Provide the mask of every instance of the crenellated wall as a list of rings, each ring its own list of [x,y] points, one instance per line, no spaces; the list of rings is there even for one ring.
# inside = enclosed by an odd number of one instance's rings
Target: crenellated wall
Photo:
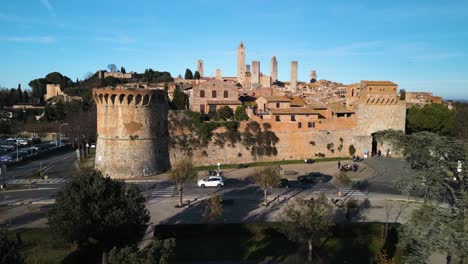
[[[113,178],[129,178],[158,173],[169,168],[168,151],[168,125],[167,121],[168,111],[168,105],[163,90],[102,88],[93,90],[93,97],[97,106],[97,143],[95,167],[105,175],[109,175]]]

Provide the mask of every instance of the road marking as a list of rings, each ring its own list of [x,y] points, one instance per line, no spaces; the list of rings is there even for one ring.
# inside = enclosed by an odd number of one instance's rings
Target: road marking
[[[342,188],[339,189],[339,190],[342,194],[344,196],[364,196],[367,195],[362,192],[356,189]]]
[[[71,179],[67,178],[55,178],[46,180],[44,179],[31,179],[31,180],[22,178],[24,179],[14,179],[5,181],[6,184],[30,184],[28,183],[35,184],[54,184],[65,183],[69,181]]]
[[[156,184],[156,186],[153,190],[151,196],[152,197],[172,197],[174,193],[175,189],[175,184],[173,183],[159,183],[161,184]]]

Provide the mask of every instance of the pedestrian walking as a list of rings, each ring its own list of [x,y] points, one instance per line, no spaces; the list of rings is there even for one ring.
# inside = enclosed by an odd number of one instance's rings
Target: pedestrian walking
[[[340,170],[341,166],[341,164],[339,160],[337,164],[337,169]]]

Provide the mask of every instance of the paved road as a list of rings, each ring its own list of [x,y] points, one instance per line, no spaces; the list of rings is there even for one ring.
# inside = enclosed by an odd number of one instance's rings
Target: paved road
[[[65,176],[69,176],[69,165],[74,163],[76,161],[76,157],[74,152],[67,152],[69,153],[54,155],[43,159],[32,161],[28,163],[17,167],[9,168],[6,174],[5,180],[20,179],[28,176],[36,172],[40,169],[44,169],[54,164],[58,164],[62,169],[60,172]],[[63,177],[57,170],[53,171],[56,173],[54,176],[59,176]],[[47,174],[51,177],[54,175],[50,175],[51,172],[48,171]]]
[[[366,165],[372,167],[376,172],[374,176],[368,181],[369,185],[365,188],[359,190],[350,187],[346,188],[340,188],[329,182],[317,184],[305,184],[295,181],[290,181],[291,188],[287,189],[283,188],[274,188],[269,191],[269,196],[274,197],[282,195],[294,196],[300,194],[309,195],[315,192],[321,192],[331,195],[338,195],[339,191],[344,196],[360,197],[375,194],[401,194],[399,190],[394,186],[399,177],[403,173],[411,173],[402,160],[385,158],[373,158],[365,161]],[[26,202],[37,201],[41,201],[45,199],[53,199],[58,191],[68,179],[71,170],[75,161],[74,154],[70,153],[59,157],[54,157],[46,162],[51,163],[56,162],[55,165],[51,166],[47,173],[50,177],[48,181],[42,180],[34,180],[32,185],[36,188],[28,190],[0,192],[0,204],[8,204],[8,201],[21,201],[22,198]],[[225,199],[234,198],[251,199],[256,199],[264,194],[255,184],[236,179],[227,179],[225,187],[217,188],[201,188],[196,186],[196,184],[187,184],[184,188],[184,196],[189,197],[208,197],[212,191],[221,195]],[[176,196],[178,193],[173,182],[169,181],[153,182],[155,181],[148,182],[143,181],[135,183],[126,183],[138,185],[145,197],[148,197],[151,202],[155,202]],[[20,180],[15,180],[17,184],[23,184],[29,181],[25,179]],[[24,171],[24,168],[18,167],[19,171]]]

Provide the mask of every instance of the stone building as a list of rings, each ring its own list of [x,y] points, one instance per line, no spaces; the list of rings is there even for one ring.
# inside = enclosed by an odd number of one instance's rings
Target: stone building
[[[221,80],[222,78],[222,73],[221,69],[216,69],[215,73],[215,77],[216,79]]]
[[[198,60],[197,63],[197,70],[199,73],[201,78],[205,77],[204,76],[204,69],[203,60]]]
[[[101,71],[102,70],[98,71],[98,77],[101,79],[103,79],[107,77],[112,77],[120,79],[130,79],[134,77],[135,73],[135,72],[126,73],[118,72],[113,72]]]
[[[163,90],[157,90],[141,88],[108,87],[93,90],[93,98],[97,106],[97,140],[95,164],[95,168],[111,178],[132,178],[152,175],[167,170],[170,166],[168,148],[169,137],[168,128],[168,104]]]
[[[252,61],[252,65],[251,80],[251,87],[254,88],[258,88],[258,87],[260,83],[260,62],[258,61]]]
[[[405,99],[408,107],[415,106],[423,106],[427,104],[437,103],[442,105],[443,101],[442,97],[436,96],[429,92],[406,92],[405,95]]]
[[[223,106],[227,106],[231,107],[234,111],[241,103],[239,100],[239,88],[236,86],[228,83],[217,79],[213,79],[195,86],[194,86],[191,93],[190,103],[190,110],[203,113],[215,112]]]
[[[237,82],[243,84],[244,84],[245,80],[246,68],[245,62],[246,56],[245,51],[245,47],[242,41],[241,41],[238,47],[237,52]]]
[[[270,111],[270,109],[283,108],[289,108],[290,106],[291,99],[285,96],[262,96],[258,98],[257,98],[255,102],[258,108],[257,109],[258,112],[262,113]]]
[[[298,87],[298,62],[296,61],[291,61],[290,78],[290,91],[292,92],[296,92]]]
[[[59,84],[47,84],[46,87],[46,93],[44,96],[45,101],[46,101],[56,96],[63,95],[65,95],[64,94],[61,89]]]
[[[277,60],[275,56],[274,55],[271,59],[270,64],[270,70],[271,82],[275,82],[278,81],[278,64]]]

